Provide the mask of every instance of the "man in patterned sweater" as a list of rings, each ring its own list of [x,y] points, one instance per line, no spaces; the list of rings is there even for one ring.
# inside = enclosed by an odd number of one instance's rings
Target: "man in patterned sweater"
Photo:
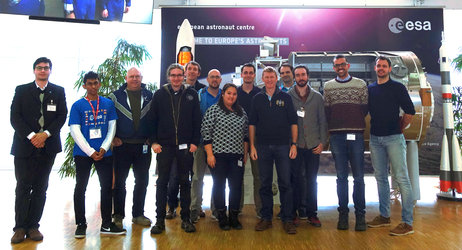
[[[365,123],[364,118],[367,114],[368,96],[368,92],[366,84],[363,80],[350,76],[348,72],[350,66],[344,55],[336,55],[333,61],[333,69],[338,74],[336,78],[326,82],[324,89],[325,110],[328,123],[328,129],[330,136],[330,147],[335,163],[337,174],[337,191],[339,202],[339,217],[337,229],[342,230],[347,230],[349,226],[348,223],[348,161],[350,164],[354,180],[353,198],[355,210],[356,220],[355,231],[365,231],[367,227],[365,221],[365,202],[364,165],[364,140],[363,135],[365,127]]]

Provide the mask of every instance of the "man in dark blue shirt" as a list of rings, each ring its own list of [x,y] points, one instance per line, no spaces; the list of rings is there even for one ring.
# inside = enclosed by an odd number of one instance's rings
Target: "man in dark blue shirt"
[[[377,74],[377,82],[368,86],[369,97],[368,100],[369,111],[371,116],[370,144],[371,157],[377,182],[379,198],[379,206],[380,214],[371,221],[367,223],[369,227],[374,227],[390,226],[390,206],[388,172],[388,167],[390,162],[391,172],[398,184],[402,197],[402,223],[390,231],[390,234],[400,236],[414,233],[412,226],[413,220],[413,204],[412,189],[408,173],[406,161],[406,144],[404,136],[402,132],[410,123],[415,112],[414,106],[404,85],[391,79],[389,75],[391,71],[391,61],[385,57],[381,56],[376,59],[375,70]],[[404,111],[404,115],[400,118],[400,108]]]

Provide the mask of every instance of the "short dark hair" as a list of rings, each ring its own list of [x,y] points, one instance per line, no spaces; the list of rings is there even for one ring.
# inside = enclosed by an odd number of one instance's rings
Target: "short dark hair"
[[[289,67],[293,75],[294,73],[293,69],[294,70],[293,66],[287,63],[283,63],[278,69],[278,73],[281,74],[281,71],[282,67]]]
[[[341,54],[337,54],[333,59],[333,61],[334,61],[338,59],[344,58],[345,60],[346,61],[347,61],[347,57],[346,59],[345,55]]]
[[[87,80],[92,79],[98,79],[96,80],[100,81],[99,75],[95,72],[94,71],[90,71],[84,75],[84,77],[83,81],[84,85],[86,84]]]
[[[380,60],[386,60],[388,64],[389,67],[391,67],[391,60],[389,58],[382,55],[381,55],[377,57],[376,56],[375,63],[376,63]]]
[[[189,62],[185,65],[184,70],[188,70],[187,69],[189,65],[193,65],[198,67],[198,71],[201,72],[201,68],[200,64],[195,61],[191,61]]]
[[[300,68],[305,69],[307,75],[309,75],[309,69],[304,65],[298,65],[294,68],[293,72],[295,77],[295,70]]]
[[[224,104],[223,97],[227,89],[231,87],[236,89],[237,92],[237,87],[235,84],[231,83],[226,83],[223,87],[222,91],[217,104],[226,114],[229,114],[231,111],[226,108]],[[237,99],[236,100],[232,106],[233,110],[238,116],[242,116],[243,115],[243,111],[242,107],[238,104]]]
[[[35,69],[36,66],[41,63],[48,63],[51,70],[52,68],[52,64],[51,60],[45,57],[41,57],[37,59],[36,60],[33,65],[33,69]]]
[[[242,66],[241,67],[241,73],[242,73],[245,67],[249,67],[253,68],[255,74],[256,70],[255,66],[251,63],[247,63]]]
[[[169,66],[167,69],[167,78],[169,78],[171,70],[176,69],[180,69],[183,73],[184,75],[184,70],[183,66],[177,63],[174,63],[170,65]]]

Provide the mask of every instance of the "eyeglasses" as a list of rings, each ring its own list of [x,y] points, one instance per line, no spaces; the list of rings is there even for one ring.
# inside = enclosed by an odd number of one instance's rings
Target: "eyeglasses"
[[[41,70],[48,71],[50,70],[50,67],[48,66],[43,67],[41,66],[36,66],[35,70],[36,69],[38,71],[43,71]]]
[[[174,78],[179,77],[184,77],[184,75],[182,74],[172,74],[168,76]]]
[[[339,64],[334,64],[334,66],[335,68],[344,67],[349,64],[347,63],[343,63]]]

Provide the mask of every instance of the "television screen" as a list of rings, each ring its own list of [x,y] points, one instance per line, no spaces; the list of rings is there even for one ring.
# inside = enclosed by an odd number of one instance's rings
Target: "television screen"
[[[0,13],[25,15],[43,17],[88,20],[115,21],[135,23],[152,24],[153,0],[0,0]]]

